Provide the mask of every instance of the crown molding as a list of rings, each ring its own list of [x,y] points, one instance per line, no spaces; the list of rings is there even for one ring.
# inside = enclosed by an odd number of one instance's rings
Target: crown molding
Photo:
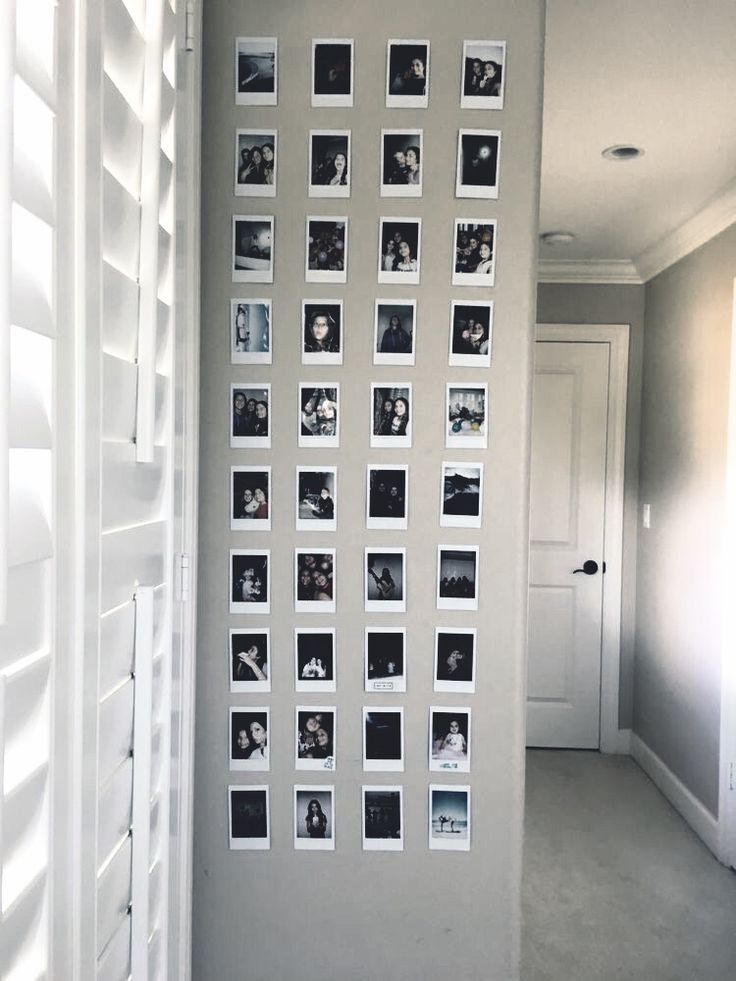
[[[538,283],[611,284],[641,284],[643,281],[634,264],[628,260],[550,260],[544,259],[538,261]]]
[[[736,222],[736,180],[733,180],[699,212],[672,232],[644,250],[633,260],[642,282],[646,282],[695,250]]]

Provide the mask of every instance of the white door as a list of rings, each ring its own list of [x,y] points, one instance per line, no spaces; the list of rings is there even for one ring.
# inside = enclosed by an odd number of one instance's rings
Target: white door
[[[567,748],[599,748],[606,448],[610,351],[608,343],[537,341],[536,352],[532,436],[531,481],[527,746]]]

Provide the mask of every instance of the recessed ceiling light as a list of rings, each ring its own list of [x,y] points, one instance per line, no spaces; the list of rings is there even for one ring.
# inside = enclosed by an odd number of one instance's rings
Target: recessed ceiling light
[[[574,232],[558,230],[541,233],[540,238],[543,244],[553,246],[570,244],[575,238]]]
[[[602,155],[605,159],[619,162],[632,160],[643,156],[645,151],[641,148],[630,144],[622,144],[618,145],[613,145],[606,148],[602,151]]]

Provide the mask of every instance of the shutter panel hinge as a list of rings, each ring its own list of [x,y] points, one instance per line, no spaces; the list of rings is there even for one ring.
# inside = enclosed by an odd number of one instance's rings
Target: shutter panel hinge
[[[179,600],[182,602],[188,602],[190,598],[190,559],[188,554],[182,553],[179,558]]]
[[[185,50],[189,52],[194,51],[195,47],[195,17],[194,0],[187,0],[185,14]]]

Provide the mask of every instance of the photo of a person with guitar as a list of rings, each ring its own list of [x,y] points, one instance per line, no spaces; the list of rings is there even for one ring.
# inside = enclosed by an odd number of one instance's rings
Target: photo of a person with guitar
[[[404,612],[406,608],[405,595],[405,548],[386,548],[379,551],[366,549],[365,558],[365,609],[386,612],[392,611]]]

